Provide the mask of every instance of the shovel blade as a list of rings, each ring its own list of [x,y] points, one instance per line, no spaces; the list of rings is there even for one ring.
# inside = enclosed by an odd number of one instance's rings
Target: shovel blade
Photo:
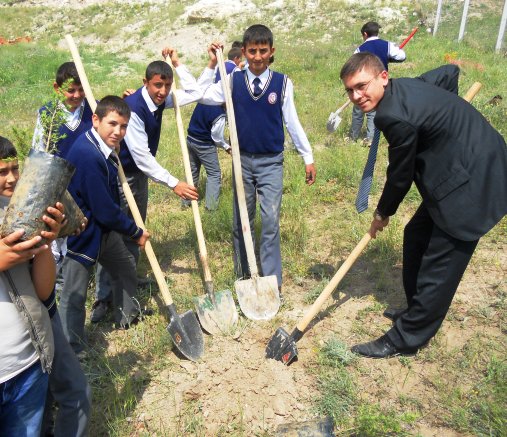
[[[286,332],[282,327],[278,328],[266,347],[266,358],[273,359],[281,362],[286,365],[290,364],[297,356],[298,352],[296,342],[291,335]]]
[[[276,276],[273,275],[265,277],[253,277],[249,279],[235,281],[235,288],[237,295],[239,304],[241,309],[247,318],[254,320],[268,320],[275,316],[279,309],[280,305],[280,299],[278,287],[278,282]]]
[[[342,120],[340,116],[338,111],[337,111],[330,114],[326,125],[328,131],[332,133],[333,132],[335,132]]]
[[[232,294],[230,290],[226,290],[214,293],[216,305],[214,305],[209,295],[194,297],[194,302],[198,318],[201,325],[207,332],[213,335],[223,333],[232,332],[238,321],[238,314]]]
[[[189,310],[181,315],[170,311],[170,321],[167,327],[167,329],[172,339],[174,344],[183,355],[190,360],[196,361],[203,355],[204,349],[204,341],[202,332],[198,321],[193,311]]]

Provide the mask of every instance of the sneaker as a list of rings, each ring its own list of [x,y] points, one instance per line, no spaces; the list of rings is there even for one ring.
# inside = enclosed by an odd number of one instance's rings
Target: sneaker
[[[109,303],[106,301],[100,300],[96,300],[98,301],[95,301],[92,307],[92,311],[90,317],[90,321],[93,323],[97,323],[103,320],[106,316],[109,310]]]

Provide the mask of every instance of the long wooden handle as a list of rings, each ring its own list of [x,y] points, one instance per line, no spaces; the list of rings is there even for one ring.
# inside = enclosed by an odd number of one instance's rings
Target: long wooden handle
[[[97,104],[88,81],[78,50],[71,35],[67,34],[65,37],[69,46],[87,100],[93,112],[95,111]],[[171,305],[173,301],[164,276],[154,252],[150,241],[148,240],[145,245],[145,251],[155,276],[159,288],[165,301],[166,305]],[[146,229],[140,213],[131,190],[126,179],[121,163],[119,163],[118,173],[121,185],[129,207],[137,225],[143,229]]]
[[[231,96],[230,88],[224,60],[222,50],[218,49],[216,53],[226,105],[228,117],[229,131],[231,140],[232,156],[237,199],[239,208],[245,247],[251,276],[254,277],[258,276],[258,270],[256,261],[254,248],[245,196],[242,174],[241,160],[235,119],[234,108]]]
[[[418,30],[418,27],[415,27],[410,34],[399,46],[400,49],[402,49],[412,38]]]
[[[212,283],[212,276],[209,268],[207,251],[204,236],[200,214],[197,200],[192,200],[191,203],[195,227],[198,240],[199,254],[203,271],[204,280],[208,288]],[[173,83],[172,95],[178,133],[183,159],[185,174],[187,182],[189,185],[193,186],[193,181],[188,150],[185,137],[180,108],[177,98],[175,82]]]
[[[475,96],[479,91],[481,89],[482,85],[480,82],[475,82],[469,89],[463,98],[465,100],[468,102],[471,102]]]
[[[367,245],[371,239],[370,233],[366,233],[348,257],[340,267],[336,273],[310,308],[304,316],[302,320],[298,323],[297,328],[300,332],[304,332],[305,329],[321,308],[327,298],[331,295],[350,268]]]

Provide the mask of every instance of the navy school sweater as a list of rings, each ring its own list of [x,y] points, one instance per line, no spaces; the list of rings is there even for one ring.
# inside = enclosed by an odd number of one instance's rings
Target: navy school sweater
[[[101,239],[103,234],[112,231],[129,236],[134,239],[139,238],[143,232],[121,209],[117,178],[118,172],[117,167],[112,158],[106,159],[100,150],[99,144],[89,129],[79,137],[70,149],[66,159],[76,167],[75,173],[69,185],[68,190],[88,220],[88,224],[85,230],[78,236],[70,236],[67,243],[68,249],[67,256],[85,265],[91,265],[95,263],[99,255]]]
[[[87,101],[85,99],[84,105],[78,109],[80,112],[79,123],[73,130],[66,124],[61,125],[59,129],[59,135],[64,135],[66,136],[58,141],[56,155],[57,155],[65,159],[71,146],[81,134],[92,128],[92,117],[93,113]],[[47,104],[39,109],[39,114],[47,109]]]
[[[359,52],[369,52],[374,54],[380,58],[384,65],[386,71],[388,71],[389,53],[389,42],[381,39],[375,39],[368,41],[364,42],[359,48]]]
[[[233,81],[232,98],[234,105],[235,115],[240,151],[255,154],[268,154],[284,152],[284,136],[282,106],[282,102],[285,90],[287,76],[270,70],[269,77],[261,95],[254,97],[253,92],[250,88],[246,71],[238,71],[233,74]]]
[[[162,117],[162,113],[165,107],[165,103],[161,105],[158,109],[160,112],[160,118],[157,120],[153,113],[149,109],[143,97],[142,92],[143,87],[141,87],[133,94],[126,97],[125,99],[131,110],[133,112],[143,121],[148,140],[148,145],[150,152],[153,156],[156,156],[159,144],[161,129]],[[126,173],[133,173],[140,172],[124,140],[123,142],[122,140],[119,157],[123,167]]]

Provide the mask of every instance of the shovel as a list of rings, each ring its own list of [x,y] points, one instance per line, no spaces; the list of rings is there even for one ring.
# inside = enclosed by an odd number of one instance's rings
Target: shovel
[[[193,312],[189,310],[180,316],[174,304],[162,271],[155,255],[149,239],[145,246],[145,251],[155,276],[159,288],[161,292],[169,314],[169,322],[167,329],[177,349],[187,358],[193,361],[198,360],[202,355],[204,351],[204,341],[198,320]],[[81,61],[77,48],[71,35],[66,35],[66,39],[69,46],[87,99],[94,113],[97,104],[95,100]],[[122,167],[120,162],[118,170],[119,177],[127,202],[136,222],[137,226],[146,229],[132,193],[127,181]]]
[[[297,357],[298,353],[296,342],[303,336],[305,330],[326,300],[336,288],[342,279],[367,245],[371,239],[370,233],[366,233],[341,266],[333,277],[290,335],[282,327],[278,328],[268,344],[266,350],[266,357],[280,361],[287,366]]]
[[[199,255],[203,271],[204,283],[204,288],[207,294],[193,299],[199,320],[203,328],[210,334],[214,334],[231,332],[238,320],[238,313],[230,290],[226,290],[215,293],[211,274],[208,263],[208,257],[199,210],[198,204],[196,200],[192,200],[191,203],[195,227],[198,240]],[[178,103],[174,83],[172,93],[178,131],[180,144],[182,152],[186,178],[188,184],[193,185],[188,149],[186,144],[180,108]]]
[[[329,116],[326,126],[328,131],[332,133],[333,132],[335,132],[342,120],[340,116],[341,112],[347,108],[351,102],[349,99],[345,104],[344,104],[336,111],[331,113]]]
[[[280,361],[287,365],[296,357],[298,353],[296,343],[303,335],[304,331],[307,327],[325,301],[331,294],[371,239],[370,233],[366,233],[358,244],[336,273],[309,310],[290,335],[282,328],[278,328],[268,344],[266,350],[266,357]],[[470,102],[480,90],[483,85],[479,82],[475,82],[466,93],[463,99]]]
[[[228,116],[229,129],[231,138],[232,156],[238,203],[244,241],[250,273],[250,279],[238,280],[234,283],[240,307],[247,318],[255,320],[268,320],[275,316],[280,306],[280,299],[277,279],[275,275],[260,277],[258,272],[245,196],[242,173],[240,153],[235,120],[234,110],[222,51],[220,49],[216,52]]]

